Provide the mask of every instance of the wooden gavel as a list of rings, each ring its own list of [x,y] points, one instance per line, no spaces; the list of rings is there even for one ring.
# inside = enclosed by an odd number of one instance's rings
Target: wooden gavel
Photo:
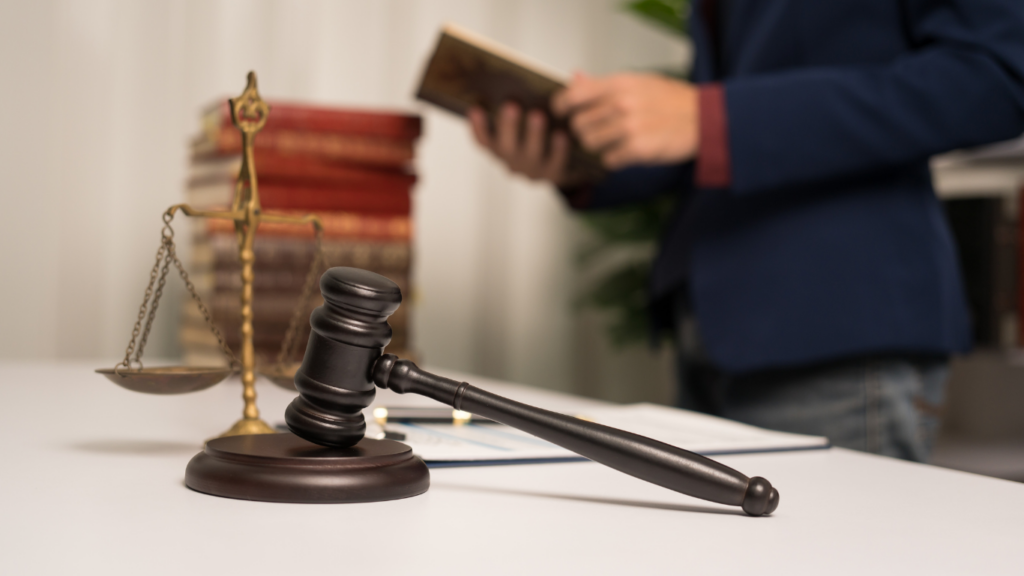
[[[325,447],[347,448],[359,442],[366,432],[362,410],[374,400],[374,387],[426,396],[449,406],[503,423],[558,445],[587,458],[643,480],[692,496],[728,505],[740,506],[749,516],[769,515],[778,507],[779,493],[764,477],[749,478],[739,472],[703,456],[646,437],[516,402],[469,385],[425,372],[413,363],[382,352],[392,336],[386,319],[397,310],[402,298],[399,286],[380,275],[359,269],[338,267],[328,270],[320,280],[325,303],[311,314],[312,331],[301,368],[297,371],[294,382],[300,394],[288,407],[284,416],[291,431],[302,438]]]

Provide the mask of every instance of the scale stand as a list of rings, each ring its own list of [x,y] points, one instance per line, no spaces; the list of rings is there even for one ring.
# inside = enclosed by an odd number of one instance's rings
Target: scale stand
[[[256,403],[255,379],[256,375],[252,318],[254,240],[260,222],[292,224],[313,224],[315,233],[317,253],[308,275],[302,298],[295,312],[276,365],[267,370],[267,376],[277,384],[289,388],[294,367],[285,364],[288,355],[296,348],[295,333],[300,320],[303,304],[310,296],[320,269],[324,267],[322,245],[323,226],[317,215],[293,216],[263,213],[260,204],[254,158],[254,137],[264,126],[269,115],[269,107],[258,94],[255,72],[249,72],[245,89],[240,96],[229,100],[233,125],[241,132],[243,159],[235,187],[235,194],[230,210],[197,210],[186,204],[172,205],[163,215],[164,225],[155,263],[124,360],[114,368],[96,370],[118,385],[133,391],[156,394],[180,394],[206,389],[222,381],[234,372],[240,372],[243,386],[243,417],[219,437],[255,434],[271,434],[277,432],[261,419]],[[179,210],[187,216],[233,220],[239,248],[242,286],[240,303],[241,319],[241,359],[237,358],[228,347],[191,282],[176,254],[171,223],[175,214]],[[171,263],[175,266],[229,363],[229,367],[142,367],[142,356]]]

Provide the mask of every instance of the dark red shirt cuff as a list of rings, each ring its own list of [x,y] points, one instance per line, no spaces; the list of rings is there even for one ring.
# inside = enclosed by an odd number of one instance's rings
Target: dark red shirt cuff
[[[695,183],[698,188],[725,188],[731,185],[731,165],[729,149],[727,113],[724,87],[719,83],[702,84],[698,89],[699,97],[699,130],[700,141],[696,162]]]

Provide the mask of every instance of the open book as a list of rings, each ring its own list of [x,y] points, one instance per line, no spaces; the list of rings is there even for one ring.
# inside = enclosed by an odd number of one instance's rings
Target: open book
[[[547,112],[550,129],[560,128],[568,132],[565,120],[552,116],[549,105],[551,96],[566,85],[564,78],[506,47],[452,24],[444,25],[437,44],[427,66],[417,93],[418,98],[463,116],[471,106],[480,106],[493,118],[502,104],[507,101],[517,102],[523,109],[537,109]],[[594,182],[603,177],[604,171],[597,157],[584,151],[574,140],[568,166],[568,180],[578,182]]]

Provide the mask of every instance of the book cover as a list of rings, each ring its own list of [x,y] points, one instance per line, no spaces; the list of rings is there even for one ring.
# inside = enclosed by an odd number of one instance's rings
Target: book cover
[[[564,119],[555,118],[550,109],[550,100],[553,94],[565,87],[566,83],[562,78],[509,49],[457,26],[448,23],[442,30],[437,44],[425,70],[416,97],[464,117],[469,107],[480,106],[493,118],[500,106],[507,101],[515,102],[525,109],[537,109],[546,112],[552,130],[558,128],[568,131]],[[583,150],[574,140],[568,167],[569,179],[584,182],[593,182],[603,177],[604,171],[597,157]]]
[[[406,170],[415,155],[413,141],[401,141],[357,135],[291,130],[271,130],[263,129],[254,140],[254,149],[257,154],[265,150],[284,156],[303,156],[333,161],[343,161]],[[236,130],[232,131],[222,130],[212,136],[204,133],[194,140],[191,145],[193,158],[197,160],[241,152],[241,134]]]
[[[361,109],[326,107],[277,101],[269,101],[270,112],[265,128],[269,130],[285,129],[302,131],[329,132],[403,140],[414,140],[420,136],[422,129],[420,116],[407,114]],[[226,98],[208,107],[202,116],[203,130],[213,139],[217,139],[213,135],[220,131],[238,130],[232,124],[229,105]]]
[[[343,239],[410,242],[413,234],[413,226],[411,218],[407,215],[370,215],[347,212],[316,212],[323,225],[325,238]],[[314,238],[313,226],[308,224],[287,224],[271,222],[261,222],[258,229],[258,235]],[[208,234],[234,234],[234,222],[221,219],[206,219],[206,230]],[[268,215],[276,213],[294,216],[303,216],[310,211],[267,211]]]
[[[279,267],[268,265],[261,266],[258,262],[254,267],[253,289],[255,294],[263,295],[282,296],[291,295],[297,297],[301,292],[306,282],[309,266],[302,267],[296,266]],[[198,290],[211,293],[228,292],[239,294],[242,286],[240,266],[236,263],[219,263],[214,268],[196,269],[190,277]],[[410,268],[387,268],[375,266],[361,268],[390,278],[403,280],[406,284]]]
[[[411,211],[411,199],[408,186],[402,183],[393,188],[350,185],[344,188],[338,188],[281,183],[272,180],[268,182],[260,181],[259,192],[261,207],[266,210],[290,210],[318,212],[325,211],[341,211],[365,214],[381,214],[408,215]],[[229,208],[235,194],[235,183],[228,181],[190,184],[186,192],[186,201],[195,208]]]
[[[326,239],[321,246],[328,266],[346,266],[374,270],[407,270],[411,263],[411,246],[405,242],[385,242]],[[277,236],[256,236],[253,248],[256,265],[275,270],[307,270],[312,263],[314,246],[312,239]],[[234,234],[219,234],[210,236],[203,234],[194,239],[191,267],[198,271],[212,269],[240,268],[237,240]]]
[[[255,166],[259,183],[280,183],[325,186],[347,186],[352,185],[379,187],[390,189],[411,188],[418,180],[414,174],[392,169],[300,156],[286,156],[267,150],[257,150],[255,154]],[[234,182],[238,176],[241,168],[241,154],[223,156],[215,156],[198,159],[189,165],[188,185],[216,182]]]

